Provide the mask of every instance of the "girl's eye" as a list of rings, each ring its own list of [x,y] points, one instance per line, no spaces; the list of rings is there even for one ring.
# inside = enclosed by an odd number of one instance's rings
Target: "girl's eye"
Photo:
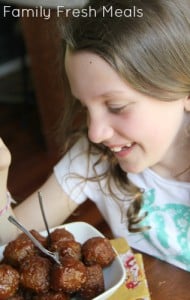
[[[117,113],[115,114],[122,112],[126,107],[126,105],[119,107],[110,107],[112,106],[108,107],[108,108],[111,113]]]

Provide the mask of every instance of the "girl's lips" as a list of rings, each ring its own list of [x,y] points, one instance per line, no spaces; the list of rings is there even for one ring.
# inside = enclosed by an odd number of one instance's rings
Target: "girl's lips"
[[[134,142],[130,147],[124,146],[126,147],[122,147],[120,151],[113,151],[114,155],[119,158],[122,158],[128,156],[131,152],[136,144]]]
[[[124,147],[128,147],[128,148],[132,146],[133,143],[131,142],[127,142],[127,143],[120,145],[107,145],[108,148],[110,148],[110,150],[114,152],[118,152],[122,150]]]
[[[124,148],[126,147],[129,148],[133,145],[132,144],[131,142],[130,144],[128,144],[121,146],[114,146],[110,147],[111,151],[115,152],[119,152]]]

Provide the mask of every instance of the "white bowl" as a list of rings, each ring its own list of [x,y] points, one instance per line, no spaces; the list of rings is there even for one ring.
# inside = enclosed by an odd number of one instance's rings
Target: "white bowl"
[[[105,284],[105,292],[94,298],[91,300],[104,300],[111,296],[121,285],[124,281],[126,276],[126,273],[123,264],[120,259],[118,255],[117,255],[112,264],[109,266],[103,269],[104,278]],[[95,228],[87,223],[83,222],[72,222],[74,223],[70,223],[59,226],[51,229],[50,231],[52,231],[56,229],[57,228],[64,228],[73,234],[75,238],[75,240],[79,242],[79,243],[83,243],[88,239],[96,236],[103,237],[105,236],[101,233]],[[0,259],[4,258],[3,257],[3,253],[5,246],[1,246],[3,247],[0,247]],[[46,232],[44,230],[41,234],[45,236],[46,236]],[[77,298],[73,297],[72,300],[76,299]]]

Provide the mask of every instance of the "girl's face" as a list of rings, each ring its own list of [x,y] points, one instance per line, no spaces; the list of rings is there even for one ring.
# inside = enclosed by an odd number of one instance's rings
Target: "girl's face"
[[[155,99],[140,93],[135,90],[112,69],[110,65],[97,55],[89,52],[84,51],[73,53],[67,49],[65,61],[66,70],[73,96],[77,98],[86,108],[88,112],[88,135],[90,140],[95,143],[102,143],[112,151],[116,157],[122,169],[127,172],[139,173],[148,167],[159,169],[159,165],[167,164],[171,157],[174,162],[177,154],[175,150],[181,136],[182,125],[185,117],[185,108],[189,109],[189,99],[186,98],[175,101],[166,102]]]

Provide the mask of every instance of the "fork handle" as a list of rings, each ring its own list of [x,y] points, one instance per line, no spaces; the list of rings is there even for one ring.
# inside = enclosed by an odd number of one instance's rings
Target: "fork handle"
[[[32,241],[35,245],[36,247],[40,249],[40,251],[49,256],[57,263],[60,264],[60,262],[56,254],[53,253],[48,250],[42,246],[42,245],[33,235],[16,220],[13,216],[10,216],[9,215],[8,220],[27,235]]]

